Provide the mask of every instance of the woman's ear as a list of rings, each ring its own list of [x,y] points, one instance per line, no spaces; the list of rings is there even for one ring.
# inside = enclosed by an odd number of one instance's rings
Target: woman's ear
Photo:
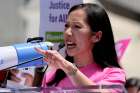
[[[92,41],[95,43],[100,41],[102,37],[102,31],[97,31],[99,32],[95,32],[95,33],[92,37]]]

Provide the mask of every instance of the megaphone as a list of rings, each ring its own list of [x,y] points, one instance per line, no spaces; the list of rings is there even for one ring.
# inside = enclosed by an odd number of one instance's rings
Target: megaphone
[[[50,43],[46,42],[41,42],[37,43],[25,43],[17,44],[10,46],[0,47],[0,70],[1,70],[14,66],[12,67],[19,68],[34,66],[37,66],[35,67],[47,65],[47,63],[45,62],[43,62],[42,58],[43,58],[41,54],[37,53],[34,48],[36,47],[39,48],[46,50],[48,50],[48,43],[50,46]],[[27,62],[26,63],[26,64],[23,63]],[[23,64],[21,65],[18,64]]]

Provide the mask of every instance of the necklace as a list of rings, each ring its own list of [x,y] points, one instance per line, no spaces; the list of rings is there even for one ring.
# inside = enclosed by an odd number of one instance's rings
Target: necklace
[[[77,68],[85,67],[86,65],[79,64],[73,63]]]

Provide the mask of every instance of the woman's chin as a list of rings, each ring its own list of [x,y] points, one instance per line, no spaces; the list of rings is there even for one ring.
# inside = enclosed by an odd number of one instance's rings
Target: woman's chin
[[[68,57],[69,56],[74,56],[75,53],[73,51],[67,50]]]

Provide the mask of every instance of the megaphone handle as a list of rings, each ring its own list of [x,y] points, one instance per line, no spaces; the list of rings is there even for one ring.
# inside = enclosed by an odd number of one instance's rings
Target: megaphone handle
[[[36,37],[32,38],[28,38],[27,40],[27,43],[30,43],[28,42],[32,43],[36,43],[43,42],[43,37]]]

